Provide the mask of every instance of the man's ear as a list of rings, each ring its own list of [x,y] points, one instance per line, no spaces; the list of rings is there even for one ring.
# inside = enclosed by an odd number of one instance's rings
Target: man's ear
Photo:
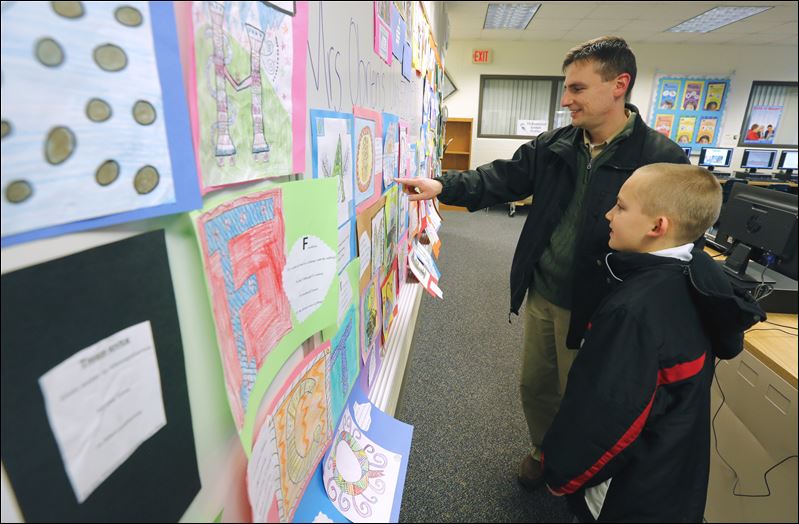
[[[660,216],[655,218],[654,222],[651,229],[646,234],[647,237],[653,238],[657,238],[665,236],[669,232],[671,225],[669,218],[664,216]]]
[[[623,73],[615,78],[614,95],[620,97],[625,96],[631,81],[631,75],[628,73]]]

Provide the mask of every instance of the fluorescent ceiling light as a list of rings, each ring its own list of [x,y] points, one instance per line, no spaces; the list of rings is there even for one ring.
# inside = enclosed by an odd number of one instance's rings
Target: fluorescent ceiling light
[[[772,8],[774,6],[766,6],[762,7],[717,7],[703,13],[691,19],[687,20],[668,30],[670,32],[691,32],[706,33],[759,13]]]
[[[505,29],[524,30],[530,22],[537,11],[541,4],[519,3],[521,4],[499,3],[489,3],[487,10],[483,28],[486,29]]]

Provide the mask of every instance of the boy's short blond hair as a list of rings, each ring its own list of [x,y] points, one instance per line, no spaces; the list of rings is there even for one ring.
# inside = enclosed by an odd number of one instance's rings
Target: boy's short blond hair
[[[650,216],[667,216],[676,227],[676,238],[683,243],[691,242],[701,237],[707,229],[715,223],[719,216],[722,203],[722,190],[719,182],[714,175],[704,168],[685,164],[656,163],[640,167],[636,172],[644,175],[636,186],[635,193],[639,200],[642,212]]]

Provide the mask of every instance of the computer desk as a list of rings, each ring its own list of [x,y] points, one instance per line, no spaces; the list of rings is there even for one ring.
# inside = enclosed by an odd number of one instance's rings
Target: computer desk
[[[797,314],[768,313],[767,321],[754,326],[744,335],[744,351],[734,359],[718,361],[711,394],[711,418],[712,422],[710,476],[705,516],[706,522],[796,522],[799,511],[796,494],[799,484],[797,458],[791,458],[769,472],[767,479],[771,495],[757,498],[736,496],[732,493],[763,496],[768,492],[763,476],[772,466],[797,453],[797,404]],[[711,256],[720,255],[716,250],[705,248]],[[735,475],[724,462],[722,457],[735,469]]]
[[[723,184],[732,179],[737,180],[747,180],[749,185],[765,187],[773,185],[788,185],[792,187],[799,187],[799,185],[795,182],[790,181],[772,180],[771,181],[765,180],[757,180],[739,179],[734,177],[732,174],[730,178],[718,179],[721,184]]]

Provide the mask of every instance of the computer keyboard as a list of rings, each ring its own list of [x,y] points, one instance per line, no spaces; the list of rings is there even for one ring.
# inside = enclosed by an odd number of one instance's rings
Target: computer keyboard
[[[731,176],[729,173],[723,173],[713,172],[714,175],[717,179],[722,180],[726,180],[732,177]]]
[[[756,181],[774,181],[775,179],[772,175],[768,174],[747,174],[746,178],[747,180]]]

